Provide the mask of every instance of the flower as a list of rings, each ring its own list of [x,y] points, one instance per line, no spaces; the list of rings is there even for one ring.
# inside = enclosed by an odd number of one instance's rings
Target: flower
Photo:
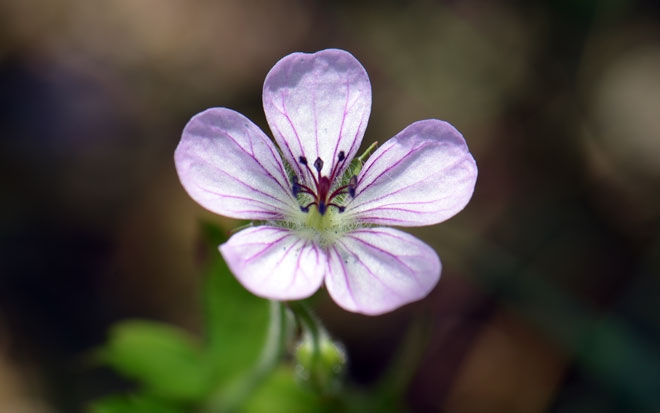
[[[381,314],[425,297],[439,280],[442,265],[435,251],[422,241],[402,231],[384,226],[425,226],[444,221],[462,210],[472,196],[478,169],[461,134],[447,122],[432,119],[415,122],[379,147],[365,163],[353,160],[360,146],[371,110],[371,85],[365,69],[350,53],[334,48],[311,54],[293,53],[281,59],[268,73],[263,88],[263,105],[267,120],[279,148],[253,123],[241,114],[226,108],[212,108],[195,115],[185,127],[175,154],[176,169],[183,186],[193,199],[212,212],[232,218],[262,221],[262,225],[241,230],[218,248],[229,267],[243,286],[257,296],[278,300],[296,300],[310,296],[324,283],[332,299],[346,310],[371,315]]]

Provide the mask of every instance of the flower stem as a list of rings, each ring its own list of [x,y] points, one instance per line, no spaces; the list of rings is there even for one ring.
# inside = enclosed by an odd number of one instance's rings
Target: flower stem
[[[208,402],[202,411],[207,413],[223,411],[233,411],[240,407],[241,404],[249,395],[267,376],[277,365],[282,356],[285,347],[287,336],[286,310],[280,301],[270,301],[269,312],[269,324],[264,346],[257,362],[251,371],[250,371],[233,385],[228,388],[220,388],[213,392]]]
[[[303,343],[306,339],[311,345],[311,355],[305,358],[307,360],[303,364],[305,372],[301,377],[318,392],[322,394],[326,393],[330,390],[329,385],[329,380],[331,373],[324,365],[322,351],[322,342],[327,345],[329,341],[329,336],[324,327],[306,304],[299,302],[290,302],[289,307],[293,313],[304,334]]]
[[[320,347],[320,342],[321,334],[323,334],[324,330],[316,316],[312,312],[307,305],[301,302],[289,302],[289,308],[291,309],[299,323],[306,333],[311,337],[313,345],[314,359],[318,358]]]
[[[277,363],[282,355],[286,339],[286,321],[285,308],[280,301],[270,301],[270,321],[265,344],[256,367],[253,373],[262,376],[271,371]]]

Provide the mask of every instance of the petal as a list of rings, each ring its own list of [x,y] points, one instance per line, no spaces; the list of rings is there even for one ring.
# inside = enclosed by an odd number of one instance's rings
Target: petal
[[[212,108],[193,116],[184,129],[181,140],[175,152],[175,160],[176,168],[183,186],[192,198],[210,211],[233,218],[265,220],[281,218],[296,210],[297,204],[289,189],[290,185],[281,159],[273,142],[255,125],[243,115],[226,108]]]
[[[311,165],[319,156],[324,162],[323,175],[328,175],[336,160],[340,151],[344,151],[346,158],[345,165],[349,164],[359,147],[366,127],[371,108],[371,86],[365,69],[351,54],[342,50],[328,49],[313,54],[293,53],[280,60],[267,75],[263,90],[263,105],[268,122],[275,138],[287,160],[301,177],[305,175],[298,162],[299,156],[305,156]]]
[[[242,285],[254,294],[266,298],[280,300],[293,300],[305,298],[313,294],[320,286],[324,277],[326,260],[324,252],[312,242],[298,237],[296,233],[284,228],[269,226],[260,226],[242,230],[231,237],[226,243],[222,244],[219,248],[230,269]]]
[[[356,196],[347,207],[346,213],[364,223],[404,226],[416,226],[431,225],[448,219],[463,209],[472,196],[477,176],[477,167],[461,134],[447,122],[431,119],[413,123],[383,145],[368,159],[359,176]]]
[[[377,315],[394,310],[408,303],[424,298],[436,284],[440,276],[441,266],[438,256],[432,248],[413,236],[392,228],[377,227],[359,229],[347,234],[328,250],[328,272],[325,283],[332,298],[342,307],[348,310],[368,315]]]

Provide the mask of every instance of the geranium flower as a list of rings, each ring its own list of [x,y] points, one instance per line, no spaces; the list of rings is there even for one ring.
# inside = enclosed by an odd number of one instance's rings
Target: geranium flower
[[[333,300],[346,310],[371,315],[381,314],[425,297],[439,280],[442,265],[435,251],[422,241],[402,231],[384,226],[424,226],[442,222],[462,210],[472,196],[478,169],[461,134],[447,122],[432,119],[415,122],[379,147],[363,165],[351,163],[360,146],[371,110],[371,85],[365,69],[349,52],[330,48],[313,54],[293,53],[280,60],[267,75],[263,89],[263,105],[267,120],[279,148],[253,123],[241,114],[226,108],[210,108],[196,115],[187,124],[175,153],[175,163],[182,184],[191,197],[209,211],[232,218],[261,221],[260,225],[241,230],[218,248],[229,267],[243,286],[256,295],[277,300],[296,300],[310,296],[324,284]]]

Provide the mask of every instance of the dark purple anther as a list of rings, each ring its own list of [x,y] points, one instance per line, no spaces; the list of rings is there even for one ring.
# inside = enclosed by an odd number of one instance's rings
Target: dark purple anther
[[[323,167],[323,163],[324,164],[321,158],[319,157],[318,156],[314,163],[314,166],[317,171],[320,172]]]
[[[298,177],[294,175],[291,179],[292,183],[292,191],[294,196],[297,196],[300,189],[300,187],[298,183]]]
[[[348,187],[349,193],[350,196],[354,198],[355,196],[357,184],[357,176],[355,175],[353,175],[349,181]]]
[[[295,198],[302,193],[311,196],[312,200],[309,204],[300,207],[301,211],[307,213],[310,207],[315,205],[319,214],[324,215],[330,207],[336,207],[339,213],[344,212],[345,207],[338,204],[334,199],[340,195],[348,193],[353,197],[355,196],[355,188],[357,185],[357,177],[353,176],[347,185],[341,186],[331,191],[332,186],[337,173],[345,159],[345,151],[340,151],[338,155],[338,162],[333,165],[330,177],[320,175],[324,165],[323,159],[317,157],[313,165],[317,172],[315,175],[312,171],[305,156],[299,156],[299,160],[300,164],[305,166],[313,182],[313,185],[305,183],[305,180],[301,183],[297,175],[293,174],[290,179],[292,192]]]

